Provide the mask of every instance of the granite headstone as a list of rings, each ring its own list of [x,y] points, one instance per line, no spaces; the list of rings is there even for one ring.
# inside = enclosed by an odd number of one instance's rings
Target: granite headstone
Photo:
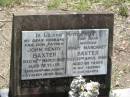
[[[73,78],[73,77],[81,75],[85,77],[87,81],[92,80],[97,81],[101,84],[100,91],[100,97],[108,97],[109,95],[111,79],[111,59],[112,53],[113,31],[113,14],[101,14],[73,13],[66,13],[58,14],[54,14],[34,15],[14,15],[13,20],[12,42],[11,59],[10,81],[10,85],[9,96],[12,97],[68,97],[68,92],[70,89],[70,84]]]

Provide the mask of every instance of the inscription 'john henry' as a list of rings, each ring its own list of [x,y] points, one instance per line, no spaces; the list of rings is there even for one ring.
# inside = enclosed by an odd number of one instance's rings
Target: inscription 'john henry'
[[[94,75],[107,74],[107,63],[108,43],[108,36],[109,32],[108,29],[81,29],[77,30],[56,30],[36,31],[22,31],[22,80],[35,79],[48,78],[72,76],[85,75]]]

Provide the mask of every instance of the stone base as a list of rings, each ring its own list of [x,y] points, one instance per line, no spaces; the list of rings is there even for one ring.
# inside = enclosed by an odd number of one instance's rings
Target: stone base
[[[126,89],[118,89],[114,90],[110,93],[110,97],[130,97],[130,88]],[[1,89],[0,92],[0,97],[8,97],[8,95],[9,89]],[[98,96],[101,97],[106,97],[104,96]]]

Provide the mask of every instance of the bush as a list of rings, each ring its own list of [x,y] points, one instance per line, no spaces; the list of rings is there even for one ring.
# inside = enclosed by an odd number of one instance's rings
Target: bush
[[[123,16],[127,17],[128,15],[128,8],[126,4],[121,4],[119,8],[119,13],[122,17]]]

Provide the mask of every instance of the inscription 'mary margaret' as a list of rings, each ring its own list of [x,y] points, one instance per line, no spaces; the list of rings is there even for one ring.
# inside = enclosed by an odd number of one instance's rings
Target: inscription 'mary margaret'
[[[35,31],[22,31],[22,80],[35,79],[47,78],[62,77],[74,76],[83,75],[94,75],[107,74],[107,66],[108,46],[108,42],[109,30],[107,29],[77,29],[75,30],[55,30]]]

